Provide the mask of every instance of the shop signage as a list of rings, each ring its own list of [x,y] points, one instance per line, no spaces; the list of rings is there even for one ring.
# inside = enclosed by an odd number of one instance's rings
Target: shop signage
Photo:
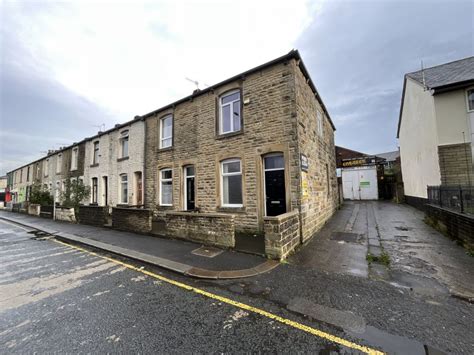
[[[307,172],[309,167],[308,159],[306,155],[302,154],[301,155],[301,170]]]

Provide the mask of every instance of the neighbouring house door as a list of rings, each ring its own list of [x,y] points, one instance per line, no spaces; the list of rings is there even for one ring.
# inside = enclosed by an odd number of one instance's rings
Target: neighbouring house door
[[[265,216],[275,216],[286,213],[286,200],[285,181],[284,158],[282,154],[272,154],[264,157],[265,201]]]
[[[103,205],[106,206],[108,205],[108,178],[107,176],[103,176]]]
[[[184,182],[185,184],[185,189],[184,187],[185,195],[185,210],[194,210],[195,208],[195,177],[194,166],[188,166],[184,168],[185,176]]]
[[[142,197],[142,174],[141,172],[137,172],[135,173],[136,185],[136,205],[142,205],[143,202]]]

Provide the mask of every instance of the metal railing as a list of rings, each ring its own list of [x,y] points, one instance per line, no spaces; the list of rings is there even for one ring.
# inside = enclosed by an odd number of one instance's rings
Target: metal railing
[[[445,208],[454,210],[461,213],[465,213],[474,214],[474,187],[462,186],[428,186],[427,189],[429,203]]]

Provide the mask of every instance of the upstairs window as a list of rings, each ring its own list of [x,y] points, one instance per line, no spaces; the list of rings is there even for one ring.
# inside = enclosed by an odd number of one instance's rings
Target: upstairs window
[[[129,131],[127,130],[122,132],[121,131],[120,144],[120,157],[123,158],[128,157],[129,135]]]
[[[474,88],[472,88],[467,90],[467,99],[468,111],[474,111]]]
[[[241,161],[238,159],[232,159],[221,162],[221,180],[222,207],[242,207],[243,198],[242,197],[242,178]]]
[[[172,146],[173,124],[173,117],[171,114],[160,119],[160,148],[165,148],[170,147]]]
[[[78,148],[76,147],[72,149],[71,158],[71,170],[76,170],[78,165]]]
[[[49,173],[49,159],[46,159],[44,162],[43,170],[44,172],[44,177],[47,177]]]
[[[241,131],[241,110],[240,91],[234,91],[223,95],[219,98],[219,133],[224,134]]]
[[[27,172],[26,181],[29,182],[30,180],[30,166],[27,167]]]
[[[62,154],[60,154],[57,156],[56,167],[56,173],[61,173],[62,167]]]
[[[98,164],[99,160],[99,141],[97,141],[93,143],[93,159],[92,164]]]
[[[160,172],[160,205],[163,206],[172,206],[172,170],[170,169],[162,169]]]

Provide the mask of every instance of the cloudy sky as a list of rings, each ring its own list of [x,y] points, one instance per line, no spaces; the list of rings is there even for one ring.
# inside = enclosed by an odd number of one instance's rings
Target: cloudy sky
[[[447,0],[443,2],[418,0],[408,1],[307,1],[303,0],[279,1],[156,1],[152,2],[126,1],[54,1],[0,1],[0,174],[42,156],[45,151],[80,140],[95,133],[102,124],[107,128],[153,110],[191,93],[195,86],[184,78],[198,80],[201,86],[210,85],[298,48],[337,128],[336,143],[360,151],[376,153],[397,149],[396,128],[404,73],[420,69],[420,60],[429,66],[474,55],[474,6],[472,1]]]

